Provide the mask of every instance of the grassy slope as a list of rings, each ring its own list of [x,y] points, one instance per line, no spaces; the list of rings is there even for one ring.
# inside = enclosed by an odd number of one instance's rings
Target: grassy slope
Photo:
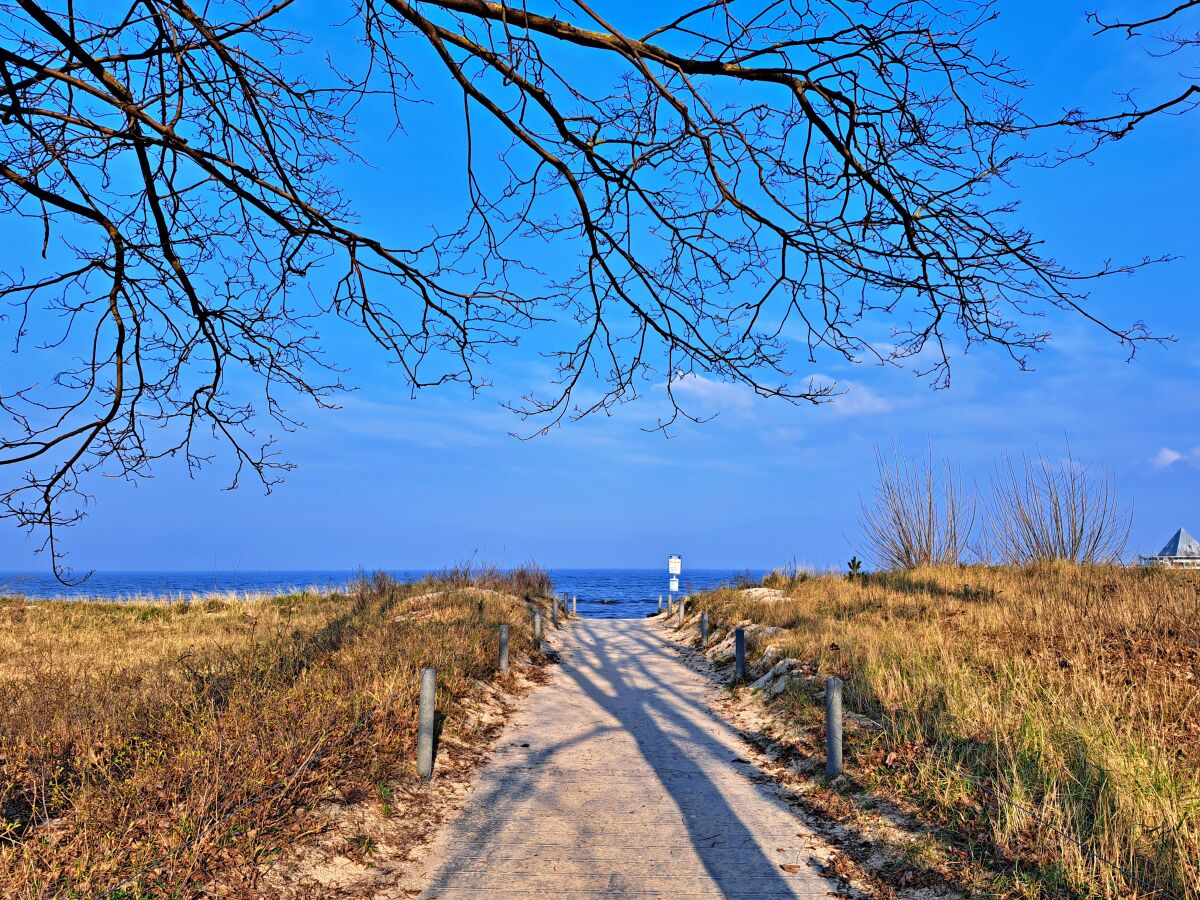
[[[439,669],[439,711],[447,715],[445,727],[469,739],[470,726],[455,706],[477,679],[495,679],[498,624],[509,622],[514,661],[533,650],[525,603],[509,590],[526,591],[530,585],[491,577],[481,592],[458,573],[448,581],[403,587],[384,579],[368,580],[347,594],[283,596],[256,600],[158,604],[71,603],[0,600],[0,889],[0,897],[93,896],[162,854],[193,843],[118,896],[188,895],[214,873],[272,852],[304,826],[303,810],[335,784],[387,798],[387,779],[413,777],[418,671],[429,664]]]
[[[858,734],[848,745],[848,770],[857,780],[916,800],[931,818],[1027,864],[999,883],[1010,893],[1049,896],[1155,896],[1138,890],[1141,883],[1191,898],[1200,892],[1200,572],[1053,566],[1022,569],[979,567],[936,569],[874,575],[852,583],[836,576],[800,579],[768,576],[766,583],[786,590],[786,600],[751,600],[737,590],[695,596],[692,608],[708,610],[716,623],[754,622],[786,629],[760,643],[778,645],[784,656],[808,661],[816,673],[846,678],[848,708],[891,723],[882,735]],[[810,691],[796,689],[780,698],[778,710],[811,726],[822,714]],[[1134,873],[1135,882],[1096,859],[1098,854]]]

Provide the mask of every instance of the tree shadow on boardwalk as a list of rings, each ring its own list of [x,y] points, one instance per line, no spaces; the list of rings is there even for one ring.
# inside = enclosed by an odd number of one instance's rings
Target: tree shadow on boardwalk
[[[769,785],[756,782],[757,768],[736,759],[740,741],[729,725],[709,711],[698,692],[658,680],[664,672],[694,678],[665,641],[640,620],[580,620],[574,624],[574,644],[561,671],[567,682],[543,688],[580,707],[558,734],[535,733],[536,721],[525,729],[532,745],[514,764],[498,755],[455,824],[448,855],[423,896],[482,895],[491,892],[676,896],[718,891],[728,897],[824,896],[834,886],[805,869],[784,871],[780,863],[797,863],[806,857],[796,838],[804,826]]]

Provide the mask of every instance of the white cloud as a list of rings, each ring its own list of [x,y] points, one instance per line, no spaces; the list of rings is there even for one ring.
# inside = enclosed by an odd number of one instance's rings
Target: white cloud
[[[812,376],[812,385],[817,389],[827,386],[833,386],[834,394],[822,408],[837,417],[876,415],[892,411],[895,407],[892,401],[861,383],[833,379],[820,374]]]
[[[893,404],[886,398],[865,386],[844,381],[840,386],[845,390],[845,394],[836,398],[831,407],[832,414],[840,416],[852,416],[881,414],[889,412],[893,409]]]
[[[754,399],[753,393],[743,385],[724,382],[692,373],[681,373],[672,380],[671,388],[674,395],[682,402],[692,401],[717,410],[747,410],[752,406]]]
[[[1167,468],[1184,458],[1183,454],[1171,448],[1162,447],[1150,462],[1155,468]]]
[[[1200,468],[1200,447],[1196,447],[1189,450],[1182,451],[1167,447],[1162,447],[1149,462],[1153,467],[1159,469],[1167,469],[1181,462],[1191,466]]]
[[[684,373],[674,377],[672,389],[678,401],[686,407],[690,401],[702,411],[728,411],[748,413],[754,405],[756,396],[746,385],[724,382],[693,373]],[[894,409],[893,402],[865,385],[850,381],[841,381],[822,375],[815,375],[810,378],[815,390],[829,385],[834,387],[835,395],[820,407],[835,417],[863,416],[887,413]]]
[[[483,447],[493,445],[513,430],[514,416],[493,406],[468,405],[464,408],[455,408],[439,398],[423,397],[419,400],[404,400],[394,399],[374,400],[358,395],[340,398],[340,409],[329,412],[321,424],[332,430],[365,438],[396,442],[437,449],[459,446]]]

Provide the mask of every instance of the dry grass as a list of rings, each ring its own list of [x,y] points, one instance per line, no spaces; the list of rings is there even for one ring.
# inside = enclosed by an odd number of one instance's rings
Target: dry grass
[[[402,586],[383,576],[365,580],[346,593],[292,595],[233,602],[217,599],[194,603],[125,603],[0,601],[0,852],[0,897],[103,896],[127,876],[166,853],[176,854],[115,896],[187,896],[225,868],[247,866],[304,829],[305,810],[336,786],[342,794],[385,795],[385,780],[413,777],[418,673],[424,665],[437,667],[443,728],[470,734],[457,704],[479,681],[502,677],[496,673],[496,634],[500,623],[510,623],[513,659],[533,651],[526,605],[512,590],[529,591],[541,581],[537,573],[491,574],[484,592],[470,586],[470,577]]]
[[[856,780],[915,800],[930,818],[969,838],[1001,865],[995,890],[1013,896],[1200,897],[1200,572],[1046,564],[1024,568],[931,568],[866,576],[852,582],[832,575],[785,581],[787,600],[750,600],[733,588],[692,598],[719,624],[748,620],[787,629],[769,639],[786,655],[807,661],[821,677],[836,674],[846,679],[848,708],[890,723],[881,735],[862,733],[847,746],[848,771]],[[810,693],[797,689],[781,698],[785,714],[814,723],[822,712]]]

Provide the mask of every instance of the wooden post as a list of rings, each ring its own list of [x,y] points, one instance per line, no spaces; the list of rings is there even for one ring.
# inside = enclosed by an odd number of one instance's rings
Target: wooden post
[[[663,599],[662,595],[659,595],[658,600],[658,612],[661,613],[663,608]]]
[[[422,668],[420,679],[419,712],[417,748],[417,766],[420,777],[427,781],[432,778],[433,769],[436,686],[436,672],[433,667]]]
[[[843,682],[837,676],[826,679],[826,748],[827,752],[826,777],[832,779],[842,774],[842,695]]]
[[[679,603],[677,625],[682,626],[686,613],[686,597],[681,597]]]
[[[735,631],[735,677],[738,682],[743,681],[745,677],[745,636],[744,629],[739,627]]]
[[[509,670],[509,626],[501,623],[499,635],[499,668],[501,673],[507,673]]]
[[[708,615],[707,611],[702,611],[700,619],[700,645],[702,649],[706,648],[708,637]]]
[[[556,630],[559,626],[559,601],[557,597],[552,598],[551,611],[551,624]]]
[[[571,613],[572,617],[577,617],[577,595],[572,595],[572,606]]]
[[[542,636],[542,615],[541,610],[535,608],[533,611],[533,629],[535,642],[536,641],[540,643]]]

